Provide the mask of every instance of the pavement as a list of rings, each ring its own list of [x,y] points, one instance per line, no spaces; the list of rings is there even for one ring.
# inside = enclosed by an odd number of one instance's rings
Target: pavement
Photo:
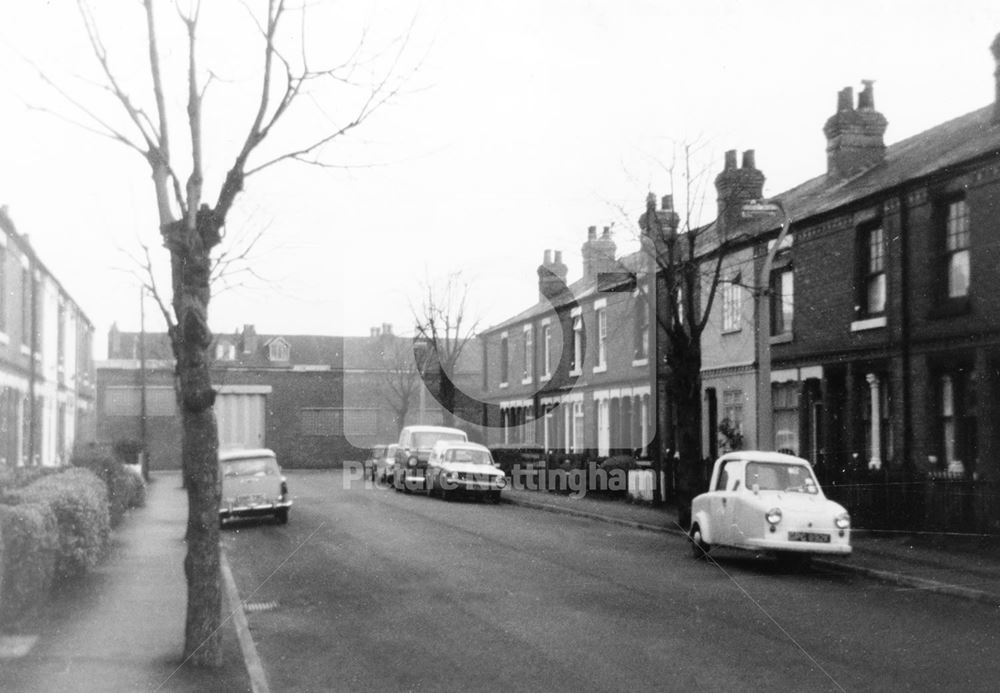
[[[80,582],[57,591],[41,613],[0,633],[0,690],[35,691],[266,691],[267,685],[227,563],[223,570],[229,606],[223,630],[224,666],[217,670],[197,670],[181,663],[186,597],[183,570],[186,495],[179,485],[179,474],[155,474],[149,488],[146,507],[131,511],[115,533],[109,558]],[[913,590],[921,590],[978,602],[991,609],[1000,609],[1000,546],[994,536],[896,534],[857,530],[852,533],[853,555],[844,559],[815,559],[816,567],[859,575]],[[675,509],[589,495],[583,497],[539,491],[507,489],[502,498],[510,504],[683,537]]]
[[[185,667],[182,662],[186,593],[183,565],[186,548],[184,540],[188,502],[177,473],[155,474],[148,488],[146,507],[130,511],[113,534],[110,552],[104,563],[78,581],[56,590],[41,612],[14,625],[5,625],[0,634],[0,690],[29,692],[40,691],[251,691],[252,687],[232,617],[223,624],[224,665],[217,671]]]
[[[848,557],[815,558],[812,563],[819,568],[858,575],[893,584],[905,589],[920,590],[975,601],[994,609],[1000,609],[1000,537],[979,535],[936,533],[883,532],[855,528],[852,532],[853,553]],[[684,537],[686,530],[679,525],[676,508],[655,506],[592,494],[580,495],[508,488],[502,495],[506,503]]]

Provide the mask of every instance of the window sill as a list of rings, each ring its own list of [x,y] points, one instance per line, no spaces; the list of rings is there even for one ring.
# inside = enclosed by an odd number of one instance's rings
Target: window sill
[[[4,345],[5,346],[9,344],[9,337],[6,333],[0,332],[0,345]]]
[[[937,319],[955,317],[968,314],[972,312],[971,299],[968,297],[946,299],[930,310],[928,317],[931,319]]]
[[[502,382],[497,386],[501,389],[505,389],[508,387],[508,383],[506,382]]]
[[[581,376],[582,374],[582,370],[580,369],[573,369],[568,372],[569,377],[570,376]]]
[[[633,367],[643,367],[648,366],[649,363],[648,358],[644,357],[644,358],[635,359],[631,362]]]
[[[31,355],[31,351],[30,346],[22,344],[20,348],[20,353],[24,356],[29,356]]]
[[[735,328],[722,330],[721,333],[724,336],[738,334],[742,331],[741,327],[737,327]]]
[[[778,344],[789,343],[793,341],[793,333],[789,332],[776,335],[772,335],[769,339],[769,344],[773,345]]]
[[[530,376],[525,378],[521,379],[521,384],[524,385],[528,385],[532,384],[533,380]]]
[[[884,328],[887,324],[887,320],[886,316],[875,317],[853,321],[850,326],[851,332],[856,332],[879,328]]]
[[[595,366],[592,370],[592,373],[602,373],[607,371],[607,365],[605,364]]]

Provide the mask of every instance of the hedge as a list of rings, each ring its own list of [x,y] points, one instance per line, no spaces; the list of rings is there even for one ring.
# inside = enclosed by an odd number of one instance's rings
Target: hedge
[[[110,531],[110,521],[107,489],[104,483],[93,471],[81,468],[71,468],[60,473],[44,477],[21,489],[8,493],[4,502],[20,505],[28,503],[40,503],[48,505],[55,517],[58,528],[58,551],[56,563],[56,578],[72,577],[97,565],[106,548]]]
[[[24,503],[16,506],[0,505],[0,624],[9,623],[29,612],[46,599],[53,583],[59,539],[56,517],[48,505],[43,503]]]
[[[127,468],[110,454],[95,448],[75,453],[72,462],[74,466],[89,469],[104,481],[107,491],[111,527],[118,527],[127,509],[141,507],[145,504],[145,483],[140,476]]]

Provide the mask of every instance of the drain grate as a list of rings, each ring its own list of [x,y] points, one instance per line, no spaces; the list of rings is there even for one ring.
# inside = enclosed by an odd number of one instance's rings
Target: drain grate
[[[247,602],[243,604],[245,612],[261,612],[276,609],[278,605],[277,601],[268,601],[264,602]]]

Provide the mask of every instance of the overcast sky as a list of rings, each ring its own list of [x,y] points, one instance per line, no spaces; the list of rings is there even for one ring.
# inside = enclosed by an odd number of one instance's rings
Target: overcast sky
[[[589,225],[613,225],[620,252],[634,248],[637,219],[648,191],[670,193],[667,167],[682,143],[696,143],[707,212],[715,207],[713,180],[727,149],[756,149],[757,166],[766,174],[765,195],[774,195],[825,170],[824,121],[833,113],[838,89],[875,79],[875,104],[888,119],[887,144],[990,103],[994,94],[994,62],[987,48],[1000,28],[1000,2],[965,0],[961,2],[691,2],[607,0],[426,0],[420,3],[343,1],[311,9],[305,28],[315,61],[343,59],[356,45],[357,31],[367,26],[365,65],[378,73],[398,36],[410,36],[396,74],[407,78],[402,92],[370,121],[323,154],[337,169],[286,163],[251,178],[230,222],[229,239],[262,231],[246,286],[221,293],[210,306],[211,326],[222,333],[252,322],[261,333],[367,334],[369,326],[388,322],[405,332],[421,282],[459,269],[471,284],[471,310],[485,325],[499,321],[532,303],[538,294],[536,268],[546,248],[563,249],[572,280],[580,273],[580,248]],[[25,58],[43,67],[53,80],[109,118],[114,106],[84,80],[98,77],[73,1],[4,3],[0,12],[0,54],[3,60],[0,201],[45,262],[96,325],[99,358],[110,323],[138,330],[140,293],[125,253],[149,243],[161,268],[168,256],[159,246],[154,201],[147,167],[135,153],[26,105],[41,106],[84,120],[37,77]],[[207,10],[199,63],[219,76],[205,99],[210,199],[249,122],[251,100],[257,92],[254,30],[241,3],[213,0]],[[136,101],[148,104],[142,17],[135,3],[97,2],[101,34]],[[320,91],[271,146],[301,142],[350,108],[344,92]],[[186,50],[172,12],[161,12],[167,64]],[[179,150],[187,131],[180,119],[171,133]],[[148,329],[163,329],[163,322],[148,306]],[[172,103],[183,105],[183,83],[174,81]]]

